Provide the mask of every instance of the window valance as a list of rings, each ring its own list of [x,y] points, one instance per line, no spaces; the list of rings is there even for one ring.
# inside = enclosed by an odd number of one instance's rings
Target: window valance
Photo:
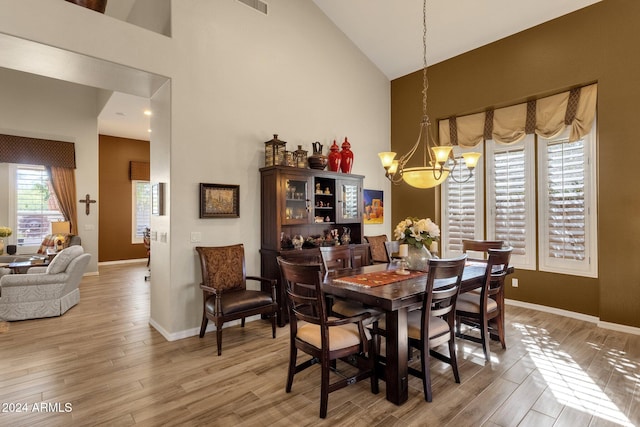
[[[576,141],[585,135],[592,127],[596,112],[597,84],[593,84],[565,92],[516,105],[460,117],[453,117],[439,121],[439,145],[459,145],[465,147],[474,147],[484,140],[491,139],[501,143],[514,143],[523,139],[526,134],[535,133],[546,138],[554,137],[569,127],[570,131],[570,141]]]
[[[0,162],[61,167],[74,169],[76,168],[75,155],[75,147],[74,143],[61,141],[17,136],[4,134],[0,134]]]
[[[149,181],[150,179],[150,162],[130,161],[130,180],[134,180]]]

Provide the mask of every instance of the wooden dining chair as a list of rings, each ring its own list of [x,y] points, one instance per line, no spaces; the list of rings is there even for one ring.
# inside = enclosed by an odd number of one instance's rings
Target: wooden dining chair
[[[321,256],[325,272],[352,268],[353,264],[351,249],[347,246],[338,246],[320,247]],[[332,302],[330,310],[332,314],[342,317],[351,317],[360,315],[365,313],[369,313],[371,317],[367,323],[375,322],[382,312],[373,308],[367,308],[360,303],[336,297],[332,297]]]
[[[289,366],[286,387],[286,392],[291,393],[294,375],[319,362],[321,370],[321,383],[320,418],[325,418],[327,414],[329,393],[368,378],[371,378],[371,392],[378,394],[378,380],[375,367],[376,351],[370,332],[364,327],[363,322],[370,317],[369,313],[347,318],[328,317],[322,286],[323,274],[321,264],[295,264],[278,257],[277,259],[285,285],[290,317],[290,343]],[[297,359],[298,349],[309,355],[311,359],[298,364]],[[339,359],[351,365],[343,372],[337,371]],[[336,370],[340,379],[330,383],[330,373]],[[353,363],[348,359],[355,356],[360,363]]]
[[[340,245],[338,246],[334,246],[320,247],[321,258],[324,265],[325,271],[329,271],[343,269],[351,269],[353,264],[352,256],[352,252],[350,247],[346,245]]]
[[[245,327],[245,317],[257,315],[265,315],[271,319],[272,338],[276,338],[276,315],[278,307],[276,300],[276,288],[277,280],[254,276],[246,276],[244,249],[242,244],[228,246],[214,247],[195,247],[199,256],[202,273],[202,282],[199,287],[203,290],[203,315],[199,337],[204,337],[209,318],[216,324],[216,331],[217,353],[221,356],[222,328],[224,323],[234,320],[241,319],[241,327]],[[246,280],[253,280],[262,282],[269,288],[269,292],[246,289]]]
[[[462,239],[462,253],[468,253],[468,251],[479,252],[483,252],[483,259],[487,259],[487,251],[490,249],[501,249],[504,245],[504,241],[500,240],[476,240]]]
[[[490,334],[495,334],[500,342],[503,349],[506,349],[504,321],[504,280],[508,269],[512,248],[508,247],[501,249],[488,249],[489,256],[486,267],[484,281],[479,293],[475,292],[468,292],[460,295],[456,308],[456,337],[481,343],[486,361],[490,361]],[[480,337],[463,333],[461,328],[463,324],[479,329]]]
[[[370,250],[371,254],[371,260],[375,263],[387,263],[391,260],[387,252],[385,242],[389,241],[387,237],[384,233],[383,235],[371,236],[363,236],[364,240],[369,243]]]
[[[410,311],[407,318],[407,334],[410,348],[416,348],[420,353],[420,370],[409,366],[409,374],[422,378],[425,401],[432,402],[432,396],[430,365],[431,356],[451,365],[456,383],[460,383],[455,347],[455,308],[467,255],[463,255],[453,259],[429,259],[427,281],[421,309]],[[435,348],[448,342],[448,354],[438,352]],[[380,319],[378,328],[382,333],[386,333],[384,319]]]

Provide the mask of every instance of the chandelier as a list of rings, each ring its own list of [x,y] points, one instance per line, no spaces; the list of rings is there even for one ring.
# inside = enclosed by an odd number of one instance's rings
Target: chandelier
[[[426,34],[427,30],[426,19],[426,0],[423,0],[423,66],[422,117],[418,139],[409,151],[396,160],[396,152],[385,152],[377,153],[386,172],[385,176],[394,184],[398,184],[403,180],[412,187],[427,189],[440,185],[449,177],[458,182],[467,182],[471,177],[482,153],[470,152],[461,154],[468,170],[468,174],[464,179],[458,178],[451,172],[459,165],[460,161],[455,159],[451,153],[452,146],[437,146],[431,134],[431,124],[427,112],[427,91],[428,85],[426,51]],[[421,145],[423,146],[423,167],[405,167]]]

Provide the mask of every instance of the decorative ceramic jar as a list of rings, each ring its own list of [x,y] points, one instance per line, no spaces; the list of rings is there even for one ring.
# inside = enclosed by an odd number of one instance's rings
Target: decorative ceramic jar
[[[354,159],[353,153],[350,149],[350,144],[345,136],[345,140],[342,144],[341,159],[340,168],[343,173],[351,173],[352,168]]]
[[[278,139],[278,134],[274,134],[272,140],[265,142],[265,166],[286,165],[286,159],[285,155],[286,147],[286,142]]]
[[[340,172],[340,167],[341,159],[340,148],[337,144],[335,140],[330,148],[330,153],[328,157],[328,162],[329,170],[335,172]]]
[[[309,167],[313,169],[320,170],[324,170],[327,165],[328,161],[327,156],[323,155],[322,152],[323,146],[319,142],[315,142],[311,145],[313,146],[313,155],[309,156],[308,159]]]

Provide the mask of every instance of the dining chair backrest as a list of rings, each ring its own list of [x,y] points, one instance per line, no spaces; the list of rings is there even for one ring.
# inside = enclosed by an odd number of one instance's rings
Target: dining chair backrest
[[[482,253],[482,259],[487,259],[487,253],[489,249],[501,249],[504,245],[504,241],[500,240],[478,240],[462,239],[462,253],[468,253],[469,251]]]
[[[278,257],[278,262],[284,282],[290,314],[292,331],[295,334],[297,320],[320,325],[324,325],[327,319],[326,310],[326,303],[321,290],[321,286],[323,274],[322,269],[322,265],[318,263],[310,264],[299,264],[285,260],[281,257]]]
[[[340,245],[338,246],[334,246],[320,247],[320,251],[325,271],[330,271],[344,269],[349,269],[353,267],[352,258],[352,252],[349,246],[345,245]]]
[[[455,303],[459,290],[467,255],[464,254],[459,257],[451,259],[430,259],[425,292],[425,298],[423,300],[423,316],[425,316],[423,323],[423,328],[428,331],[428,315],[446,318],[450,317],[453,326]]]
[[[511,247],[496,249],[488,249],[488,258],[485,276],[485,290],[487,297],[491,297],[503,291],[505,275],[507,275],[512,249]]]
[[[385,244],[388,240],[387,236],[383,234],[384,235],[370,236],[364,236],[364,239],[369,243],[371,255],[371,260],[374,262],[383,263],[387,263],[391,260],[387,252]]]

